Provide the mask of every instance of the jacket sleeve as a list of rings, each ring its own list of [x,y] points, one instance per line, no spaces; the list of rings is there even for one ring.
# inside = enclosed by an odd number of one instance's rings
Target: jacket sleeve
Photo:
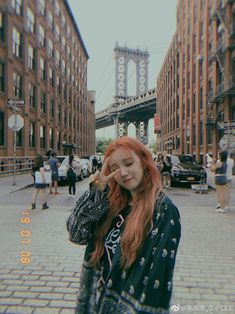
[[[68,218],[66,223],[67,229],[69,233],[69,240],[76,244],[87,244],[87,241],[91,238],[92,234],[92,228],[99,219],[107,212],[109,207],[108,194],[108,188],[101,192],[90,187],[90,190],[86,191],[77,201],[74,209],[72,213]]]

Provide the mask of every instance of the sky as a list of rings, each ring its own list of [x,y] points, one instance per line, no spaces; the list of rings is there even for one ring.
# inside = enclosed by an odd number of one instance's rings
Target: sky
[[[133,49],[147,49],[150,55],[148,72],[149,70],[148,85],[149,89],[156,87],[157,76],[160,70],[174,33],[176,29],[176,10],[177,0],[82,0],[67,0],[70,6],[89,55],[88,66],[88,90],[96,90],[96,105],[95,112],[107,108],[112,102],[115,89],[114,71],[115,67],[113,56],[113,52],[116,42],[122,47],[126,46]],[[133,95],[135,91],[135,69],[133,63],[128,70],[130,74],[128,82],[128,91]],[[114,127],[110,127],[95,131],[98,137],[114,138]],[[153,121],[149,122],[149,135],[152,140],[156,137],[153,133]],[[129,126],[129,136],[134,136],[135,131],[134,126]]]

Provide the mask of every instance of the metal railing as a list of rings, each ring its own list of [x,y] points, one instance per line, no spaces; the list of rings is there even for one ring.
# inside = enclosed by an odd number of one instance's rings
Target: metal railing
[[[31,171],[32,167],[33,166],[35,157],[27,156],[20,157],[16,157],[15,162],[14,164],[14,156],[8,156],[6,157],[0,157],[0,177],[4,176],[11,175],[14,171],[18,173],[26,173],[30,171]]]

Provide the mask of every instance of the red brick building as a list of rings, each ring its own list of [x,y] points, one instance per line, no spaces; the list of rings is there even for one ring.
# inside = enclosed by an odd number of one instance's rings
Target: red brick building
[[[176,31],[157,79],[157,111],[161,119],[161,132],[158,136],[158,150],[181,154],[186,153],[193,154],[198,161],[206,162],[206,153],[212,153],[215,157],[219,148],[219,143],[226,130],[221,129],[221,125],[235,122],[235,0],[179,0],[177,7],[177,20]],[[229,129],[230,135],[234,131]],[[235,154],[234,149],[231,154]]]
[[[19,113],[24,119],[24,127],[16,134],[17,156],[33,156],[37,153],[45,154],[50,147],[59,154],[68,153],[68,148],[73,146],[73,152],[81,156],[93,154],[95,150],[95,124],[94,101],[87,90],[87,70],[88,54],[77,25],[70,8],[67,0],[1,0],[0,7],[0,156],[13,156],[13,132],[8,126],[8,118],[14,113],[7,105],[7,99],[25,99],[25,104]]]

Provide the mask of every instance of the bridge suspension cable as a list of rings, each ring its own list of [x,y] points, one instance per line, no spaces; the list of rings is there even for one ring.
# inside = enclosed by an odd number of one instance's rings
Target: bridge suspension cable
[[[112,59],[113,55],[111,53],[111,55],[103,70],[101,75],[99,76],[99,80],[97,81],[95,85],[94,90],[97,90],[98,87],[102,81],[103,77],[106,72],[106,70],[107,70],[110,63]]]

